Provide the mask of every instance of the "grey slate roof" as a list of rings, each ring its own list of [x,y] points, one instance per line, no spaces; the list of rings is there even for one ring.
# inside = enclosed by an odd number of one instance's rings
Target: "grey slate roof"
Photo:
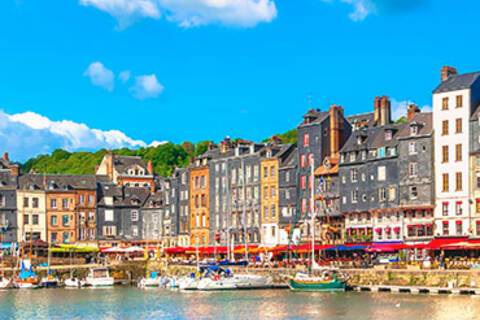
[[[0,189],[9,189],[16,188],[17,186],[17,178],[11,175],[9,171],[6,171],[0,170]]]
[[[300,123],[298,127],[307,126],[314,124],[322,123],[329,115],[329,112],[325,111],[321,111],[314,109],[310,109],[303,117],[304,119],[308,118],[312,118],[312,120],[308,123],[304,122]]]
[[[114,166],[117,171],[121,174],[122,174],[126,173],[128,168],[134,165],[138,165],[146,171],[147,167],[145,163],[141,157],[137,156],[126,156],[114,155]]]
[[[93,175],[55,175],[49,174],[45,175],[41,174],[26,174],[19,177],[19,188],[25,190],[31,189],[40,190],[56,191],[75,190],[96,190],[97,186],[96,181],[96,177]]]
[[[467,73],[449,77],[449,78],[441,83],[433,92],[435,93],[439,93],[460,90],[470,88],[480,77],[480,72],[475,72],[471,73]]]

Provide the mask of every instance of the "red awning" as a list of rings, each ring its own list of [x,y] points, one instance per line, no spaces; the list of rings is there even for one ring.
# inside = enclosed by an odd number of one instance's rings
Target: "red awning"
[[[449,245],[455,243],[467,241],[467,237],[457,237],[453,238],[440,238],[434,239],[427,244],[429,245],[426,245],[425,249],[434,250],[441,250],[443,246]]]

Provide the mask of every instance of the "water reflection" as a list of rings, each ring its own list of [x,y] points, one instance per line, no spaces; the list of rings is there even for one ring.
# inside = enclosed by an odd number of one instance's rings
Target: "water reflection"
[[[211,293],[191,292],[173,292],[165,290],[152,290],[144,291],[134,288],[118,288],[109,290],[69,290],[57,289],[24,291],[16,290],[0,292],[0,319],[176,319],[329,319],[356,320],[360,319],[373,320],[421,319],[444,320],[448,319],[463,320],[478,319],[480,314],[480,298],[467,296],[437,296],[427,295],[351,293],[293,293],[285,290],[279,291],[251,291]]]

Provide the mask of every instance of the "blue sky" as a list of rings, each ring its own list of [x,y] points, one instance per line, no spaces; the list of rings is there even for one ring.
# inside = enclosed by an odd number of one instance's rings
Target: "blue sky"
[[[226,135],[258,140],[295,127],[310,105],[324,109],[333,103],[342,104],[347,114],[371,111],[374,95],[388,95],[397,101],[411,100],[422,106],[430,105],[432,89],[438,84],[440,67],[446,64],[456,66],[461,73],[480,70],[478,33],[480,1],[424,0],[117,0],[1,0],[0,5],[0,151],[7,150],[19,160],[59,147],[75,150],[144,145],[156,141],[198,141],[208,139],[219,140]]]

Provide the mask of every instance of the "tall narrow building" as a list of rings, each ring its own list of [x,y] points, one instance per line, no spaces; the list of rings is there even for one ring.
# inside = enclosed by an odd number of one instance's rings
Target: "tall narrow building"
[[[435,237],[463,237],[471,234],[478,220],[478,214],[475,206],[470,204],[471,197],[479,187],[472,183],[471,175],[477,175],[471,168],[470,153],[478,152],[478,131],[474,127],[476,121],[478,125],[478,109],[480,102],[480,72],[463,74],[458,74],[456,69],[451,67],[443,67],[441,73],[441,82],[433,93],[433,117],[434,139],[435,177],[435,194],[436,198],[435,211]]]

